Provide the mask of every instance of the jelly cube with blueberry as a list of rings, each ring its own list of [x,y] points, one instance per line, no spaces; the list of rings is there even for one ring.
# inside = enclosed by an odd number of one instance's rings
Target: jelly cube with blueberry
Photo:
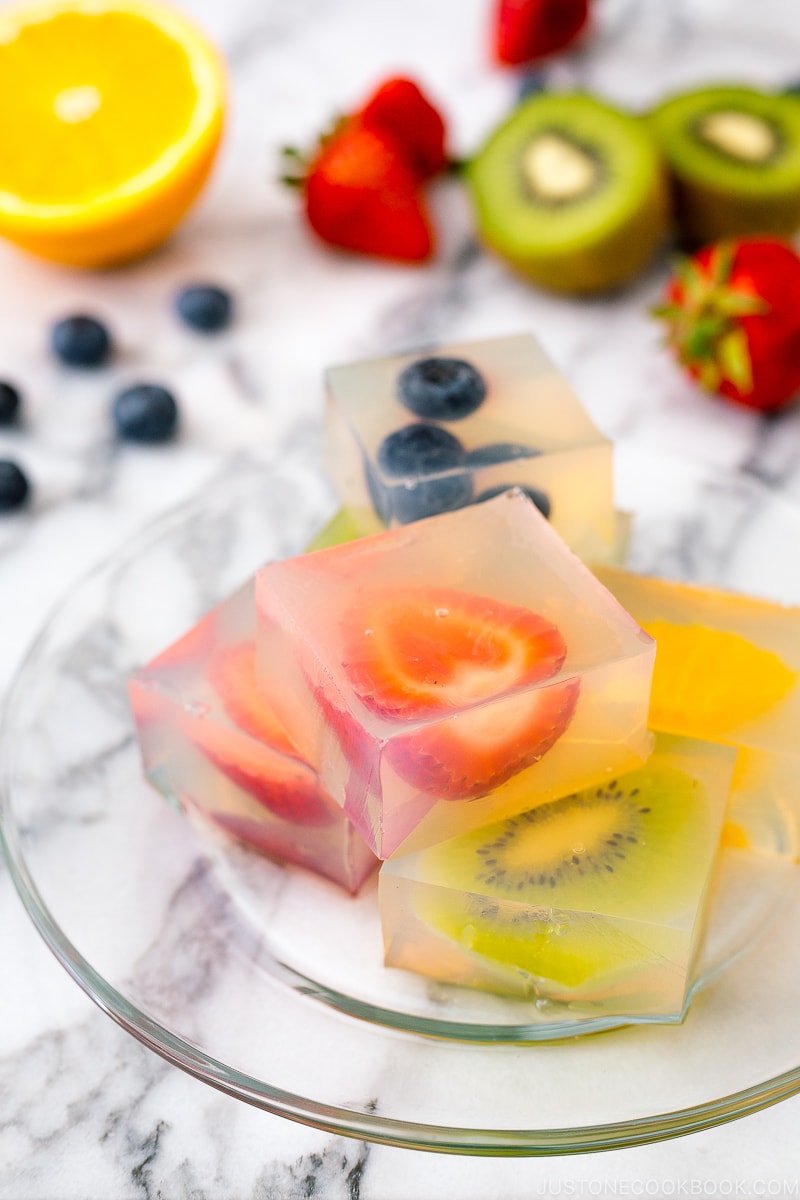
[[[519,335],[340,365],[328,370],[328,464],[344,506],[356,511],[372,508],[386,525],[401,524],[482,502],[515,485],[522,489],[568,543],[586,560],[606,561],[613,557],[619,533],[613,505],[612,444],[598,430],[568,384],[531,335]]]

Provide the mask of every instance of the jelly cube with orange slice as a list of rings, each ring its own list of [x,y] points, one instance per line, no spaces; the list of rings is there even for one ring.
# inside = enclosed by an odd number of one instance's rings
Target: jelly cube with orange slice
[[[437,980],[562,1005],[567,1015],[681,1017],[702,927],[712,869],[716,859],[735,752],[720,745],[661,735],[648,762],[635,771],[410,855],[398,855],[382,865],[379,893],[387,965],[405,968]]]
[[[646,722],[653,654],[652,642],[570,551],[530,501],[518,490],[479,505],[263,567],[256,577],[260,682],[294,743],[379,857],[436,842],[633,768],[647,756],[651,745]]]
[[[624,530],[624,520],[614,513],[612,445],[592,421],[564,377],[556,369],[532,334],[523,335],[439,346],[431,350],[356,362],[331,368],[327,372],[328,406],[327,411],[328,467],[344,505],[355,513],[376,512],[385,524],[394,525],[451,510],[516,485],[531,491],[557,531],[586,561],[611,561]],[[486,394],[478,407],[457,418],[421,416],[403,403],[401,379],[408,368],[423,362],[454,361],[467,363],[482,379]],[[385,440],[432,424],[442,431],[445,455],[435,454],[425,469],[398,470],[385,460]]]
[[[255,618],[252,585],[247,585],[203,618],[187,634],[131,677],[129,691],[145,771],[150,781],[171,800],[273,858],[305,867],[355,893],[377,864],[375,859],[358,833],[326,791],[316,772],[303,761],[273,711],[265,702],[256,683],[254,635]]]
[[[788,822],[800,830],[800,777],[797,736],[800,725],[800,609],[715,588],[641,576],[618,568],[598,568],[598,576],[656,641],[657,649],[649,720],[652,728],[721,741],[739,747],[725,839],[730,846],[774,846],[776,828]]]

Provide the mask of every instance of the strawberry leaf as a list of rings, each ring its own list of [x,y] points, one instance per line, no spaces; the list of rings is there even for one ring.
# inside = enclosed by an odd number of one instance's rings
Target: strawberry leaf
[[[736,317],[752,315],[760,315],[768,313],[771,307],[766,300],[756,294],[722,290],[715,300],[715,308],[722,315],[730,317]]]
[[[685,257],[678,257],[674,263],[674,271],[683,286],[687,298],[691,305],[699,304],[705,297],[707,290],[707,286],[700,270],[692,260]]]
[[[722,378],[733,383],[739,392],[746,394],[752,391],[753,384],[751,360],[746,335],[739,329],[728,333],[720,339],[717,348],[718,360]]]
[[[717,342],[726,329],[725,319],[712,315],[700,317],[690,331],[683,344],[683,355],[686,361],[693,362],[700,360],[710,360],[714,358]]]

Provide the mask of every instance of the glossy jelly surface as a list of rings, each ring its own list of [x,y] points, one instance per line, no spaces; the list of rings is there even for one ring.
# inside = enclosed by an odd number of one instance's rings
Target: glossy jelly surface
[[[411,970],[441,981],[563,1005],[578,1014],[681,1016],[703,921],[704,907],[717,854],[735,753],[730,747],[662,735],[646,766],[606,783],[407,856],[399,856],[383,864],[378,884],[387,965]]]
[[[340,808],[327,793],[316,772],[303,761],[256,685],[253,588],[249,583],[208,614],[182,638],[140,670],[128,682],[144,768],[150,782],[171,801],[202,816],[235,837],[274,858],[307,868],[355,893],[376,865],[375,858]]]
[[[328,404],[327,417],[328,466],[344,505],[356,510],[375,510],[386,524],[402,524],[481,500],[514,485],[528,489],[560,535],[586,560],[609,561],[619,537],[613,506],[612,446],[594,424],[563,376],[559,374],[532,334],[443,346],[423,352],[362,361],[330,368],[327,373]],[[427,408],[407,399],[409,371],[439,362],[467,364],[482,381],[483,397],[476,407],[470,394],[462,408],[434,402]]]
[[[257,575],[258,653],[261,683],[295,744],[379,857],[427,845],[635,767],[647,756],[651,742],[646,723],[654,647],[652,642],[569,549],[523,493],[510,491],[491,502],[264,567]]]

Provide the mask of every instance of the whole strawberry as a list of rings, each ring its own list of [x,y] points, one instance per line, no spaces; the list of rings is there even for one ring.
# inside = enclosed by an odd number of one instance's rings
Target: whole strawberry
[[[285,152],[293,159],[294,173],[284,180],[303,189],[306,219],[314,232],[326,243],[355,252],[405,262],[424,262],[433,252],[433,235],[421,185],[444,168],[446,162],[444,121],[436,109],[413,81],[399,77],[386,80],[358,111],[340,121],[331,134],[322,139],[310,162],[304,163],[294,151]]]
[[[800,393],[800,257],[788,243],[768,237],[714,243],[679,263],[666,291],[666,302],[653,311],[667,326],[667,342],[689,374],[708,390],[741,405],[765,412],[780,410]]]
[[[565,48],[583,31],[589,17],[589,0],[497,0],[494,15],[493,37],[495,58],[500,64],[519,65],[544,58]]]
[[[363,126],[390,135],[400,144],[409,162],[423,181],[431,178],[443,170],[447,164],[445,123],[439,111],[413,80],[403,77],[393,77],[381,84],[371,96],[358,115]]]

